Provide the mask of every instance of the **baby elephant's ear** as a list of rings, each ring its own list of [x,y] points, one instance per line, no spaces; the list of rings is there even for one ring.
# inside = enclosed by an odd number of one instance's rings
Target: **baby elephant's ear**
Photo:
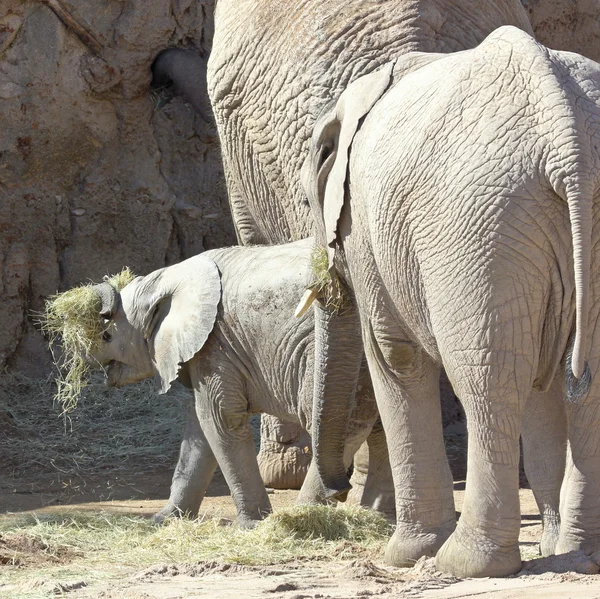
[[[144,327],[144,335],[147,341],[158,387],[160,393],[165,393],[177,377],[181,365],[192,359],[203,347],[214,326],[221,297],[221,283],[219,271],[213,260],[203,256],[197,256],[181,263],[164,269],[157,278],[152,293],[149,309],[145,316]]]

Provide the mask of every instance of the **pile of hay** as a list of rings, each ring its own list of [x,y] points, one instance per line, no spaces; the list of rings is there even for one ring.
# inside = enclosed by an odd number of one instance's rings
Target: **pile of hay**
[[[276,565],[298,560],[324,560],[339,562],[360,557],[379,558],[393,530],[379,513],[356,506],[295,506],[277,511],[254,529],[246,530],[226,525],[218,517],[195,520],[173,519],[158,528],[148,519],[103,513],[98,514],[78,513],[31,514],[0,520],[0,536],[17,535],[31,539],[33,544],[46,547],[49,555],[69,554],[75,557],[68,566],[68,575],[93,581],[94,571],[106,571],[118,563],[120,576],[125,569],[131,572],[156,563],[197,564],[206,561],[253,566]],[[7,570],[7,583],[38,574],[48,580],[65,578],[65,567],[45,565],[36,572],[33,568]]]
[[[55,397],[62,405],[65,412],[73,410],[76,406],[79,395],[87,383],[91,357],[100,344],[105,328],[105,324],[99,314],[101,307],[101,300],[93,289],[94,283],[88,283],[50,297],[45,304],[45,309],[40,319],[40,324],[43,331],[48,334],[50,346],[53,351],[53,357],[61,375],[56,379],[57,391]],[[104,279],[119,292],[135,277],[128,267],[118,274]],[[58,356],[54,350],[54,346],[59,341],[63,352]]]

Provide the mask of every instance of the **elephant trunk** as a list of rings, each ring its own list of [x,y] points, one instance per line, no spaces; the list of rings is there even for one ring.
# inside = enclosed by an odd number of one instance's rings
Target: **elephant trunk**
[[[109,318],[117,311],[119,300],[119,295],[115,288],[107,282],[106,282],[93,286],[94,290],[100,298],[101,302],[100,317]]]
[[[152,88],[157,89],[172,86],[172,91],[177,95],[182,96],[185,101],[189,103],[205,122],[212,123],[212,111],[208,97],[207,86],[207,70],[206,59],[197,53],[183,48],[168,48],[158,54],[152,66]]]
[[[348,428],[348,421],[353,408],[361,363],[363,358],[363,348],[357,311],[354,307],[346,308],[343,313],[331,312],[315,301],[315,368],[312,435],[314,458],[324,491],[324,498],[334,498],[344,501],[351,487],[344,463],[344,450]]]

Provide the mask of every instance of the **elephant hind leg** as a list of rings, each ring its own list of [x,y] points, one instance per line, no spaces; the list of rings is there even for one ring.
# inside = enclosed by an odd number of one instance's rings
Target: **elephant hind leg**
[[[567,443],[567,421],[565,409],[563,381],[558,376],[547,392],[533,391],[528,399],[524,412],[522,431],[523,450],[525,471],[542,518],[543,530],[540,546],[541,556],[553,555],[559,538],[560,524],[559,506],[560,502],[560,491],[565,471]]]
[[[421,556],[434,556],[456,525],[452,486],[452,479],[443,443],[439,389],[440,369],[422,349],[408,341],[387,319],[376,333],[371,323],[367,323],[367,329],[364,333],[365,349],[381,419],[385,430],[394,485],[396,516],[396,529],[387,546],[385,558],[388,564],[401,567],[412,566]]]
[[[352,488],[347,502],[356,503],[380,512],[393,524],[396,520],[396,512],[393,481],[386,439],[382,423],[378,418],[367,440],[361,446],[354,456],[354,469],[351,480]]]
[[[508,339],[518,339],[523,322],[517,321],[513,327],[509,321],[502,330],[488,331],[486,348],[476,353],[471,347],[457,348],[455,344],[444,365],[466,411],[468,434],[468,452],[466,486],[462,512],[455,531],[438,553],[436,560],[439,569],[459,577],[506,576],[521,570],[521,560],[518,542],[521,521],[518,490],[519,442],[523,409],[531,390],[534,376],[534,366],[529,358],[531,354],[517,355],[505,349],[492,349]],[[470,339],[465,332],[459,339]],[[524,339],[517,347],[526,347]]]
[[[600,551],[600,468],[600,384],[600,357],[598,353],[599,345],[595,342],[592,346],[595,355],[591,356],[589,362],[592,368],[593,378],[592,388],[587,397],[577,403],[567,402],[569,451],[568,449],[565,477],[561,491],[561,525],[559,538],[556,548],[557,554],[580,550],[590,554]]]

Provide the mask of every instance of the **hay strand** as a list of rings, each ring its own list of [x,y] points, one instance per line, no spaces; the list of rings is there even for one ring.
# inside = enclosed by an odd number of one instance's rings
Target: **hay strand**
[[[57,388],[55,399],[61,403],[64,412],[70,412],[76,407],[78,398],[86,385],[94,353],[100,345],[106,325],[100,316],[101,304],[100,298],[93,288],[94,283],[88,283],[50,297],[46,302],[44,311],[39,321],[43,331],[48,335],[54,361],[60,373],[56,380]],[[104,279],[119,292],[135,277],[129,268],[124,268],[121,272]],[[60,343],[62,352],[58,355],[54,350],[56,343]]]

